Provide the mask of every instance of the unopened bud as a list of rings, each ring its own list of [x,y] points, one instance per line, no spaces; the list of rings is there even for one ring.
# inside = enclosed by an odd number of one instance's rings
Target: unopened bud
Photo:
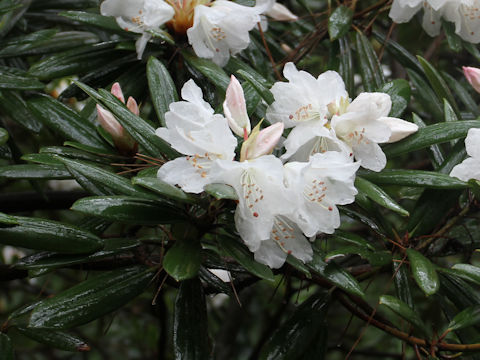
[[[480,93],[480,70],[479,68],[469,67],[462,67],[465,76],[468,81],[475,90]]]
[[[272,8],[268,11],[265,13],[274,20],[281,21],[294,21],[298,19],[298,16],[297,16],[291,12],[288,8],[281,4],[277,3],[275,3]]]
[[[250,122],[246,108],[246,106],[243,89],[238,80],[232,74],[230,83],[226,91],[226,97],[223,106],[224,112],[232,131],[237,135],[246,139],[251,130]]]
[[[240,161],[251,160],[271,153],[283,134],[284,128],[284,124],[281,122],[276,123],[260,131],[261,121],[253,130],[251,134],[247,140],[243,144],[241,150],[241,156]]]
[[[121,102],[125,104],[125,100],[124,97],[120,84],[117,82],[112,85],[111,92],[114,96],[118,98]]]

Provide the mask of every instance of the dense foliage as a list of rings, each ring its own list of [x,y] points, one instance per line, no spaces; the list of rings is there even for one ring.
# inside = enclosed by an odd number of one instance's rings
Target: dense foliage
[[[475,141],[470,139],[468,156],[464,140],[470,128],[480,128],[479,96],[462,73],[462,66],[476,66],[480,59],[474,31],[480,20],[463,19],[457,5],[467,1],[420,1],[410,9],[395,1],[397,24],[388,15],[393,2],[385,0],[345,1],[316,0],[282,1],[299,19],[279,22],[261,6],[264,1],[236,0],[252,13],[232,16],[245,25],[243,40],[208,53],[209,36],[191,34],[182,21],[193,22],[193,16],[173,17],[148,25],[146,20],[133,30],[110,15],[100,0],[0,0],[0,359],[396,359],[480,359],[480,266],[476,249],[480,247],[479,203],[480,183],[475,179],[451,177],[452,169],[471,155],[466,165],[476,172]],[[419,126],[417,132],[394,143],[381,145],[388,161],[384,170],[368,165],[369,156],[353,154],[364,166],[354,173],[355,201],[336,202],[341,221],[339,229],[315,228],[306,253],[287,251],[275,266],[246,240],[234,210],[243,205],[237,189],[217,180],[192,191],[158,171],[165,163],[188,154],[175,148],[171,111],[181,115],[180,106],[169,108],[181,99],[184,84],[193,79],[216,114],[227,113],[224,103],[232,74],[241,82],[251,128],[267,128],[270,110],[289,105],[278,97],[284,65],[290,63],[316,77],[328,70],[339,72],[351,101],[363,92],[389,94],[392,104],[389,117],[404,119]],[[237,161],[251,143],[240,135],[247,125],[238,127]],[[320,97],[335,91],[327,86],[316,93],[307,86],[296,95]],[[207,1],[172,1],[172,5],[196,3],[208,15]],[[285,152],[277,146],[272,153],[279,157]],[[422,15],[438,23],[422,24]],[[224,40],[222,32],[215,30],[215,40]],[[225,137],[214,139],[215,145],[229,140]],[[430,3],[421,14],[421,3]],[[331,114],[341,115],[340,105]]]

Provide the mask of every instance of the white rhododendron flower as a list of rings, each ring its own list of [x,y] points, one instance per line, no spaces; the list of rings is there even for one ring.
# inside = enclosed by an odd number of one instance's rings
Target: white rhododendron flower
[[[238,4],[231,1],[223,0],[218,0],[213,2],[210,6],[202,5],[196,5],[194,12],[194,22],[192,27],[187,30],[188,39],[198,57],[210,59],[218,65],[223,66],[228,62],[229,57],[246,48],[250,42],[249,31],[253,29],[256,25],[261,20],[260,15],[272,6],[273,0],[258,0],[256,6],[252,7],[244,6]]]
[[[227,121],[222,115],[216,114],[209,104],[204,101],[202,91],[191,79],[182,89],[182,98],[187,101],[176,102],[170,105],[170,111],[165,114],[166,127],[157,129],[156,134],[163,139],[171,144],[173,148],[186,156],[168,162],[159,169],[158,176],[161,180],[173,185],[177,184],[185,191],[195,193],[203,192],[203,187],[210,182],[210,171],[213,161],[217,159],[225,159],[230,160],[234,159],[237,141],[229,129]]]
[[[143,34],[136,42],[136,49],[138,58],[141,59],[147,43],[150,39],[152,35],[147,30],[156,30],[174,17],[174,9],[163,0],[106,0],[101,4],[100,11],[103,16],[114,16],[119,26],[124,30]]]
[[[480,129],[476,128],[471,128],[468,132],[465,141],[465,145],[467,153],[470,157],[466,159],[460,164],[455,166],[451,171],[450,176],[458,178],[464,181],[472,179],[480,180]]]
[[[293,205],[293,199],[289,199],[289,195],[285,190],[283,179],[283,165],[280,159],[272,155],[265,155],[256,159],[239,162],[235,161],[216,160],[212,169],[213,182],[223,183],[232,186],[237,193],[239,201],[235,214],[235,223],[238,232],[251,251],[255,252],[259,249],[261,241],[269,239],[276,215],[289,212]]]
[[[445,8],[444,15],[445,19],[455,23],[455,32],[464,40],[474,43],[480,43],[480,0],[449,0]]]
[[[333,233],[340,224],[340,217],[336,205],[345,205],[353,202],[357,191],[354,186],[355,174],[361,164],[349,161],[345,154],[331,151],[320,154],[316,154],[311,157],[309,162],[292,162],[285,164],[285,182],[288,188],[295,194],[296,204],[294,214],[295,221],[308,238],[320,233]]]
[[[391,100],[389,94],[379,93],[361,93],[351,104],[342,79],[336,72],[330,71],[320,75],[317,79],[303,71],[298,71],[293,64],[287,63],[284,70],[285,76],[290,82],[278,82],[273,85],[272,90],[275,100],[267,110],[267,119],[272,122],[283,122],[286,127],[294,127],[284,143],[287,152],[281,158],[300,161],[307,161],[312,154],[330,151],[343,152],[350,158],[360,160],[363,167],[376,171],[383,169],[386,163],[385,155],[378,144],[400,140],[419,129],[416,125],[397,118],[388,117],[391,107]]]

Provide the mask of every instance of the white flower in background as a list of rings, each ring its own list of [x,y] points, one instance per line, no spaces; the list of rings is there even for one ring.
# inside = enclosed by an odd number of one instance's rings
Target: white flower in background
[[[301,230],[309,237],[322,233],[333,233],[340,225],[340,217],[336,205],[345,205],[353,202],[357,191],[354,186],[355,174],[360,165],[358,162],[354,163],[343,153],[331,151],[321,154],[316,154],[311,157],[309,162],[290,162],[285,165],[285,183],[288,189],[295,194],[296,204],[293,213],[293,218]]]
[[[404,23],[410,21],[415,14],[422,9],[424,10],[423,21],[422,25],[426,32],[431,36],[435,36],[439,34],[441,23],[441,19],[442,15],[445,11],[444,6],[449,0],[394,0],[389,15],[391,19],[398,23]]]
[[[26,254],[22,251],[21,251],[14,247],[10,246],[3,246],[1,249],[1,256],[0,258],[3,258],[4,263],[7,264],[11,264],[15,262],[17,260],[26,256]]]
[[[294,21],[298,19],[298,18],[299,17],[294,14],[286,7],[282,4],[275,2],[272,6],[271,8],[264,12],[264,14],[276,21]]]
[[[455,32],[463,39],[472,43],[480,43],[480,0],[449,0],[445,8],[444,15],[445,19],[455,23]]]
[[[170,111],[165,114],[166,127],[157,129],[156,134],[169,143],[174,149],[187,156],[178,158],[168,162],[159,169],[157,176],[162,180],[173,185],[178,185],[186,192],[198,193],[202,192],[205,185],[211,183],[211,166],[216,159],[233,160],[237,141],[228,126],[227,120],[221,114],[216,114],[209,104],[204,101],[201,89],[195,84],[193,80],[189,80],[182,89],[182,98],[187,101],[174,102],[170,106]]]
[[[194,12],[194,22],[192,27],[187,30],[188,41],[192,46],[197,56],[204,58],[210,59],[218,65],[223,66],[227,63],[230,55],[234,55],[247,47],[250,41],[249,33],[256,25],[261,20],[260,15],[272,6],[273,0],[258,0],[256,6],[252,7],[244,6],[238,4],[231,1],[222,0],[218,0],[213,2],[210,6],[200,5],[196,6]]]
[[[471,128],[468,132],[465,141],[465,145],[467,153],[470,157],[466,159],[460,164],[455,166],[451,171],[450,176],[458,178],[464,181],[468,181],[469,179],[473,179],[480,180],[480,129],[476,128]]]
[[[163,0],[106,0],[101,4],[100,11],[103,16],[114,16],[119,26],[124,30],[142,34],[136,43],[137,58],[141,59],[143,53],[147,43],[150,39],[152,35],[148,33],[148,30],[156,30],[174,17],[174,9]]]

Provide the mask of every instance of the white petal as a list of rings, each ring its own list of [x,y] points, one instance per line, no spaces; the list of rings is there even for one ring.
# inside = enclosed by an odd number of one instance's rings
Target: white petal
[[[270,240],[265,240],[261,242],[259,247],[254,253],[254,257],[257,262],[267,265],[271,268],[276,269],[282,267],[285,262],[287,255],[275,242],[269,239]]]
[[[144,51],[149,40],[151,39],[152,35],[148,33],[143,33],[141,37],[137,39],[136,43],[135,43],[137,55],[137,59],[141,59]]]
[[[391,132],[390,137],[387,142],[392,143],[400,140],[418,131],[418,126],[415,124],[401,119],[389,117],[382,117],[377,120],[385,124],[390,128]]]
[[[394,0],[391,8],[389,13],[389,17],[393,20],[398,23],[402,23],[410,21],[410,20],[421,8],[423,0],[412,0],[408,1],[402,0]]]
[[[210,176],[210,171],[211,161],[203,159],[199,159],[194,163],[185,157],[181,157],[173,160],[166,163],[159,169],[157,174],[158,178],[167,183],[173,185],[179,185],[184,191],[192,193],[201,193],[205,185],[211,183]]]
[[[472,157],[480,159],[480,129],[476,128],[471,128],[468,132],[465,141],[466,150],[468,154],[468,155],[473,156]]]
[[[356,145],[352,145],[353,149],[354,155],[357,160],[361,161],[361,166],[367,169],[378,172],[382,170],[386,165],[386,157],[379,145],[373,142],[367,143],[363,143]]]
[[[283,4],[275,3],[272,8],[265,13],[267,15],[273,19],[279,21],[294,21],[298,19],[298,18],[299,17],[294,14],[285,6]]]
[[[385,93],[365,93],[365,92],[358,95],[352,103],[347,107],[347,112],[361,112],[368,113],[368,116],[373,119],[377,119],[380,117],[387,117],[391,109],[392,104],[391,99],[389,95]]]
[[[450,174],[451,177],[455,177],[461,180],[466,181],[473,179],[480,180],[480,161],[475,158],[468,158],[460,164],[455,166],[452,170]]]

